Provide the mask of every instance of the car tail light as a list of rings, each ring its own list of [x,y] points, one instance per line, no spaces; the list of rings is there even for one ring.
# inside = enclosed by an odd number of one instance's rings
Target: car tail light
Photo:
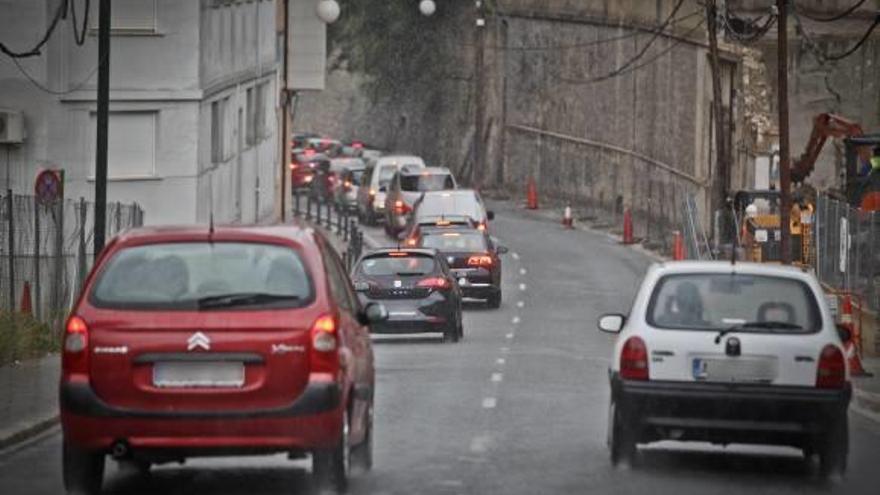
[[[311,329],[311,372],[325,372],[334,373],[339,368],[338,347],[338,327],[336,317],[329,315],[325,315],[318,318],[314,323]]]
[[[409,247],[416,247],[418,244],[418,239],[414,237],[410,237],[405,240],[405,245]]]
[[[477,229],[481,231],[486,231],[487,229],[487,227],[485,223],[481,223],[477,225]]]
[[[89,333],[88,326],[82,318],[74,315],[68,319],[64,335],[63,346],[62,365],[65,373],[83,373],[87,372],[88,358],[88,343]]]
[[[816,388],[843,388],[846,381],[846,363],[842,351],[837,347],[833,345],[826,345],[822,351],[817,368]]]
[[[647,350],[644,341],[638,337],[631,337],[625,343],[622,350],[620,358],[620,374],[622,378],[633,380],[649,380],[649,374],[648,359]]]
[[[352,187],[352,182],[350,181],[344,181],[343,185],[345,190],[348,191],[350,191]]]
[[[298,168],[298,164],[294,162],[293,162],[289,164],[289,168],[292,170],[296,170]]]
[[[468,266],[491,266],[493,263],[491,256],[483,255],[476,256],[471,256],[467,262]]]
[[[450,286],[450,282],[446,279],[442,277],[431,277],[422,280],[417,283],[417,287],[427,288],[431,289],[442,290],[448,289]]]
[[[404,214],[408,213],[411,209],[405,202],[401,200],[396,200],[394,206],[395,212],[398,214]]]

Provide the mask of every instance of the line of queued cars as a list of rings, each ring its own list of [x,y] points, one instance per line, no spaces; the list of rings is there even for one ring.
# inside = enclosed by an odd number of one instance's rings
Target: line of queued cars
[[[477,192],[460,188],[448,169],[426,167],[421,159],[407,155],[380,156],[357,143],[344,143],[315,135],[297,135],[290,171],[291,188],[329,200],[378,222],[391,222],[390,234],[399,234],[405,247],[380,249],[364,254],[350,274],[325,234],[298,220],[289,225],[145,227],[124,232],[108,242],[88,276],[66,323],[62,340],[62,370],[59,388],[62,433],[62,474],[66,493],[100,494],[108,456],[126,470],[146,474],[153,465],[181,463],[192,457],[285,454],[292,459],[311,458],[313,481],[320,490],[345,491],[351,467],[372,468],[375,374],[371,333],[438,332],[450,343],[463,338],[462,302],[465,297],[484,297],[494,308],[500,304],[500,248],[487,233],[490,218]]]

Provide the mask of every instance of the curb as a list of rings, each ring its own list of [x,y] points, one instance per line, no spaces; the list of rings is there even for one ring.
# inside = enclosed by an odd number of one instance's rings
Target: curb
[[[60,418],[57,414],[51,417],[41,420],[5,437],[0,438],[0,452],[1,452],[24,442],[40,434],[58,424]]]

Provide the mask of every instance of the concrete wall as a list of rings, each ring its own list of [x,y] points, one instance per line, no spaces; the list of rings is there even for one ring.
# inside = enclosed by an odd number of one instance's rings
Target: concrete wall
[[[275,33],[275,5],[271,0],[224,2],[193,0],[155,0],[154,14],[130,21],[141,0],[121,0],[113,3],[114,15],[132,23],[115,23],[111,41],[110,125],[111,157],[109,168],[108,201],[137,202],[145,209],[147,223],[189,223],[207,219],[208,204],[214,203],[218,222],[252,222],[270,218],[274,201],[274,166],[278,152],[274,110],[277,105]],[[0,57],[0,106],[24,111],[29,137],[24,146],[10,148],[11,184],[16,191],[30,191],[37,171],[43,167],[64,168],[67,196],[92,198],[94,189],[94,120],[96,89],[97,37],[92,29],[81,47],[74,43],[70,20],[60,22],[42,56],[20,61],[37,82],[29,83],[7,57]],[[44,31],[58,0],[0,0],[0,32],[13,49],[32,46]],[[258,141],[238,148],[238,108],[246,112],[246,90],[258,83],[265,84],[265,131]],[[232,103],[225,124],[231,154],[216,164],[210,160],[211,101],[231,96]],[[131,129],[113,120],[117,117],[149,117],[149,136],[132,135]],[[112,151],[120,143],[131,144],[132,154]],[[6,153],[0,148],[0,163],[5,167]],[[97,26],[95,9],[90,26]],[[37,88],[40,84],[57,95]]]
[[[203,2],[200,19],[202,47],[199,60],[200,84],[205,97],[199,106],[200,126],[197,134],[199,143],[198,166],[199,171],[197,216],[200,221],[206,221],[213,210],[215,221],[253,223],[271,218],[275,199],[275,165],[279,163],[279,150],[275,110],[277,103],[275,28],[275,3],[270,1],[261,0],[226,4],[214,2]],[[264,88],[263,113],[265,132],[250,143],[246,138],[249,113],[247,95],[249,89],[255,94],[259,85]],[[228,154],[217,161],[211,154],[212,103],[226,100],[225,119],[222,123]]]

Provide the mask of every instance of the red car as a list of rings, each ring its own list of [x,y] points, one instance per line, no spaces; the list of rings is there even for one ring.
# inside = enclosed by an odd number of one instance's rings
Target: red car
[[[288,453],[292,459],[311,454],[314,475],[321,486],[344,489],[350,462],[368,469],[372,463],[372,434],[374,367],[368,325],[387,320],[387,310],[380,304],[361,305],[340,259],[327,240],[304,225],[256,227],[176,227],[139,229],[111,240],[96,263],[69,318],[64,335],[60,387],[64,485],[70,493],[99,493],[106,456],[144,470],[154,463],[177,462],[196,456]]]

